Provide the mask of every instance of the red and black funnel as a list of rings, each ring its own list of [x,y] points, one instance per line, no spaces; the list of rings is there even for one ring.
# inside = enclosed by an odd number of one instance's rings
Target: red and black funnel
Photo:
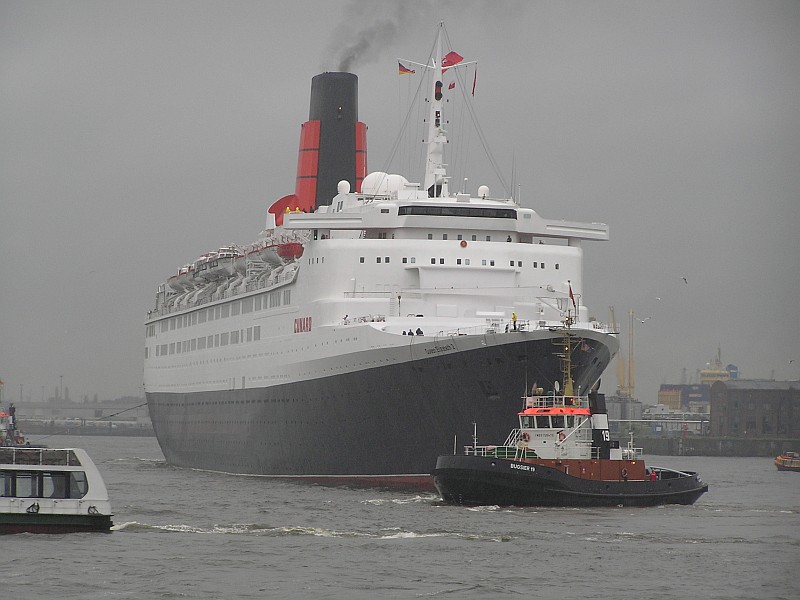
[[[285,210],[312,212],[321,205],[330,205],[336,194],[339,180],[348,180],[353,191],[359,191],[367,170],[366,125],[358,121],[357,91],[358,79],[356,75],[344,72],[326,72],[313,77],[312,81],[309,120],[301,126],[295,193],[280,199],[268,211],[276,215],[276,223],[281,224]]]

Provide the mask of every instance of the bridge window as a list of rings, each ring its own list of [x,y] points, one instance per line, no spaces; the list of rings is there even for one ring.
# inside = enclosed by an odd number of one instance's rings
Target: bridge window
[[[536,427],[540,429],[550,429],[549,416],[545,415],[538,415],[534,418],[536,418]]]

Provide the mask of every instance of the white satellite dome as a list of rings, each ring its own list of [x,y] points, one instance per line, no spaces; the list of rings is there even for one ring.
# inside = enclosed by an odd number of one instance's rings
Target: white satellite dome
[[[378,171],[369,174],[364,178],[361,188],[362,193],[368,195],[388,195],[403,190],[407,186],[408,181],[405,177],[395,174],[388,174],[384,172]]]

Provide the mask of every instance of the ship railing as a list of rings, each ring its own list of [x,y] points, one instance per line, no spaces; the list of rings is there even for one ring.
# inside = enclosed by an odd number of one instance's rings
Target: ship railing
[[[643,448],[637,447],[627,447],[622,449],[622,456],[624,460],[643,460]]]
[[[507,445],[499,446],[489,445],[483,446],[464,446],[464,450],[466,455],[490,457],[504,459],[537,458],[537,454],[533,449]]]
[[[523,408],[542,408],[565,407],[579,407],[588,408],[588,400],[577,396],[559,396],[552,392],[548,395],[525,396],[524,399]]]
[[[68,449],[50,449],[19,447],[0,447],[0,460],[3,464],[26,465],[72,466],[80,466],[81,464],[79,460],[73,451]]]

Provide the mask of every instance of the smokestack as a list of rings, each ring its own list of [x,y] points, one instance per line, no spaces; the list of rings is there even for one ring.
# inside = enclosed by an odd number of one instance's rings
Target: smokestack
[[[298,198],[300,208],[311,212],[321,205],[330,205],[337,192],[338,181],[347,180],[354,191],[360,191],[361,183],[366,173],[367,160],[366,149],[366,125],[358,121],[357,91],[358,79],[356,75],[344,72],[325,72],[312,78],[309,120],[302,125],[295,194]]]
[[[331,204],[333,197],[338,194],[338,181],[345,180],[349,182],[351,191],[360,192],[362,182],[367,172],[366,125],[358,121],[357,100],[357,76],[344,72],[326,72],[312,78],[312,83],[309,120],[301,126],[295,193],[279,198],[268,210],[274,217],[276,226],[282,225],[284,213],[297,211],[314,212],[318,207]]]

